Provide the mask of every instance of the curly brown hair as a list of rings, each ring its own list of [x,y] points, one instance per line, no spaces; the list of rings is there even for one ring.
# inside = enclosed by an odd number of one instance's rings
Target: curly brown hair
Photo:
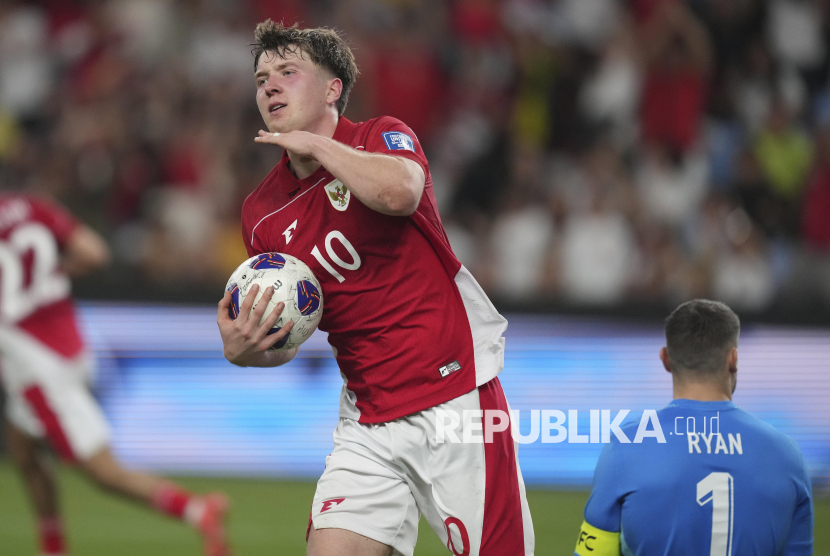
[[[314,63],[342,81],[342,91],[337,103],[338,114],[342,115],[346,107],[351,89],[359,73],[352,53],[349,47],[336,30],[325,28],[299,29],[297,23],[288,28],[281,22],[276,23],[270,19],[258,24],[255,31],[255,40],[252,51],[255,71],[262,53],[273,52],[284,59],[287,52],[300,56],[307,54]]]

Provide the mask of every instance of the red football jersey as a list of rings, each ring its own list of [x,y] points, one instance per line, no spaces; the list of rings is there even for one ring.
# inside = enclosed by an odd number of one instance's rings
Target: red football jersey
[[[3,332],[10,329],[25,332],[64,357],[73,357],[85,348],[78,329],[70,294],[70,280],[60,267],[60,253],[78,224],[72,216],[61,208],[38,197],[20,194],[0,194],[0,336],[5,350],[14,349],[13,336]]]
[[[497,312],[476,282],[453,254],[439,217],[426,158],[414,133],[400,121],[387,116],[356,124],[341,117],[333,138],[356,149],[409,158],[425,169],[425,189],[416,212],[406,217],[385,215],[365,207],[336,177],[322,167],[306,179],[299,180],[289,171],[287,154],[243,204],[242,224],[245,243],[250,256],[266,252],[282,252],[296,257],[308,264],[322,285],[325,306],[319,329],[326,331],[345,382],[341,400],[341,416],[368,423],[385,422],[449,401],[494,378],[503,366],[505,319]]]

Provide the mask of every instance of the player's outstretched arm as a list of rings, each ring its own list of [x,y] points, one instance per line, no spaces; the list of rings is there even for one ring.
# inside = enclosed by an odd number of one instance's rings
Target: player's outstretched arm
[[[360,201],[370,208],[384,214],[396,216],[407,216],[416,211],[425,185],[425,171],[414,161],[401,157],[361,151],[328,138],[303,131],[293,131],[281,134],[260,131],[255,141],[259,142],[278,145],[299,156],[313,158],[325,167],[330,173],[343,182]]]
[[[259,286],[254,284],[240,307],[239,315],[235,320],[229,316],[228,309],[231,303],[231,294],[227,291],[219,303],[217,321],[223,342],[224,357],[230,362],[238,366],[275,367],[286,363],[293,359],[299,348],[279,351],[266,351],[289,333],[294,323],[290,320],[278,333],[267,335],[278,319],[284,307],[284,303],[279,303],[262,324],[259,324],[274,292],[272,287],[267,288],[253,312],[252,308]]]
[[[85,225],[78,225],[70,235],[63,250],[62,264],[64,272],[71,277],[78,277],[103,267],[109,263],[111,258],[109,247],[103,238],[95,231]]]

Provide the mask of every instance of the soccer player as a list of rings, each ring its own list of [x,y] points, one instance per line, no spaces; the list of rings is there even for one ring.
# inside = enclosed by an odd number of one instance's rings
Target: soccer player
[[[109,431],[102,412],[86,387],[92,361],[79,331],[70,294],[70,278],[90,272],[106,264],[110,257],[108,247],[100,236],[56,205],[38,197],[24,194],[0,194],[0,377],[7,396],[6,413],[6,441],[10,458],[20,472],[37,517],[40,548],[43,555],[64,555],[66,548],[52,467],[41,457],[39,440],[48,439],[57,453],[65,460],[74,464],[100,487],[147,505],[156,510],[188,522],[203,535],[206,556],[227,556],[229,552],[225,538],[223,521],[227,503],[221,494],[197,496],[166,480],[124,469],[114,457],[109,446]]]
[[[637,423],[619,427],[628,442],[616,434],[603,449],[595,473],[593,490],[585,509],[583,526],[574,553],[581,556],[639,555],[710,556],[812,555],[813,545],[813,522],[811,484],[800,450],[790,438],[740,409],[731,401],[737,379],[737,346],[740,327],[738,316],[722,303],[698,299],[680,305],[665,321],[666,347],[661,348],[660,357],[666,370],[672,374],[674,401],[657,413],[661,435],[656,438],[641,438],[642,443],[632,443]]]
[[[484,433],[492,443],[439,443],[435,432],[439,412],[509,410],[497,376],[503,366],[505,321],[452,252],[438,214],[427,161],[414,132],[399,120],[386,116],[355,124],[342,115],[358,71],[351,50],[333,30],[288,28],[269,20],[256,27],[254,50],[256,101],[269,132],[261,131],[255,141],[285,149],[277,165],[243,204],[243,234],[249,255],[278,251],[300,258],[312,268],[322,286],[326,302],[320,328],[326,331],[344,381],[333,449],[314,496],[308,532],[308,555],[317,556],[413,554],[420,513],[454,555],[517,556],[533,554],[534,536],[509,423],[483,420]],[[260,326],[266,303],[258,303],[251,314],[255,292],[246,296],[236,321],[229,316],[230,292],[219,302],[218,321],[227,359],[237,365],[276,366],[290,361],[297,351],[265,351],[292,331],[290,324],[268,337],[283,307],[279,305]]]

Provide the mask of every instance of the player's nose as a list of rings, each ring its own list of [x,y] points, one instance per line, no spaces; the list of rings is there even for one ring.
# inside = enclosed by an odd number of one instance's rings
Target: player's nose
[[[283,91],[282,90],[277,79],[272,75],[263,86],[265,93],[270,96],[277,94]]]

